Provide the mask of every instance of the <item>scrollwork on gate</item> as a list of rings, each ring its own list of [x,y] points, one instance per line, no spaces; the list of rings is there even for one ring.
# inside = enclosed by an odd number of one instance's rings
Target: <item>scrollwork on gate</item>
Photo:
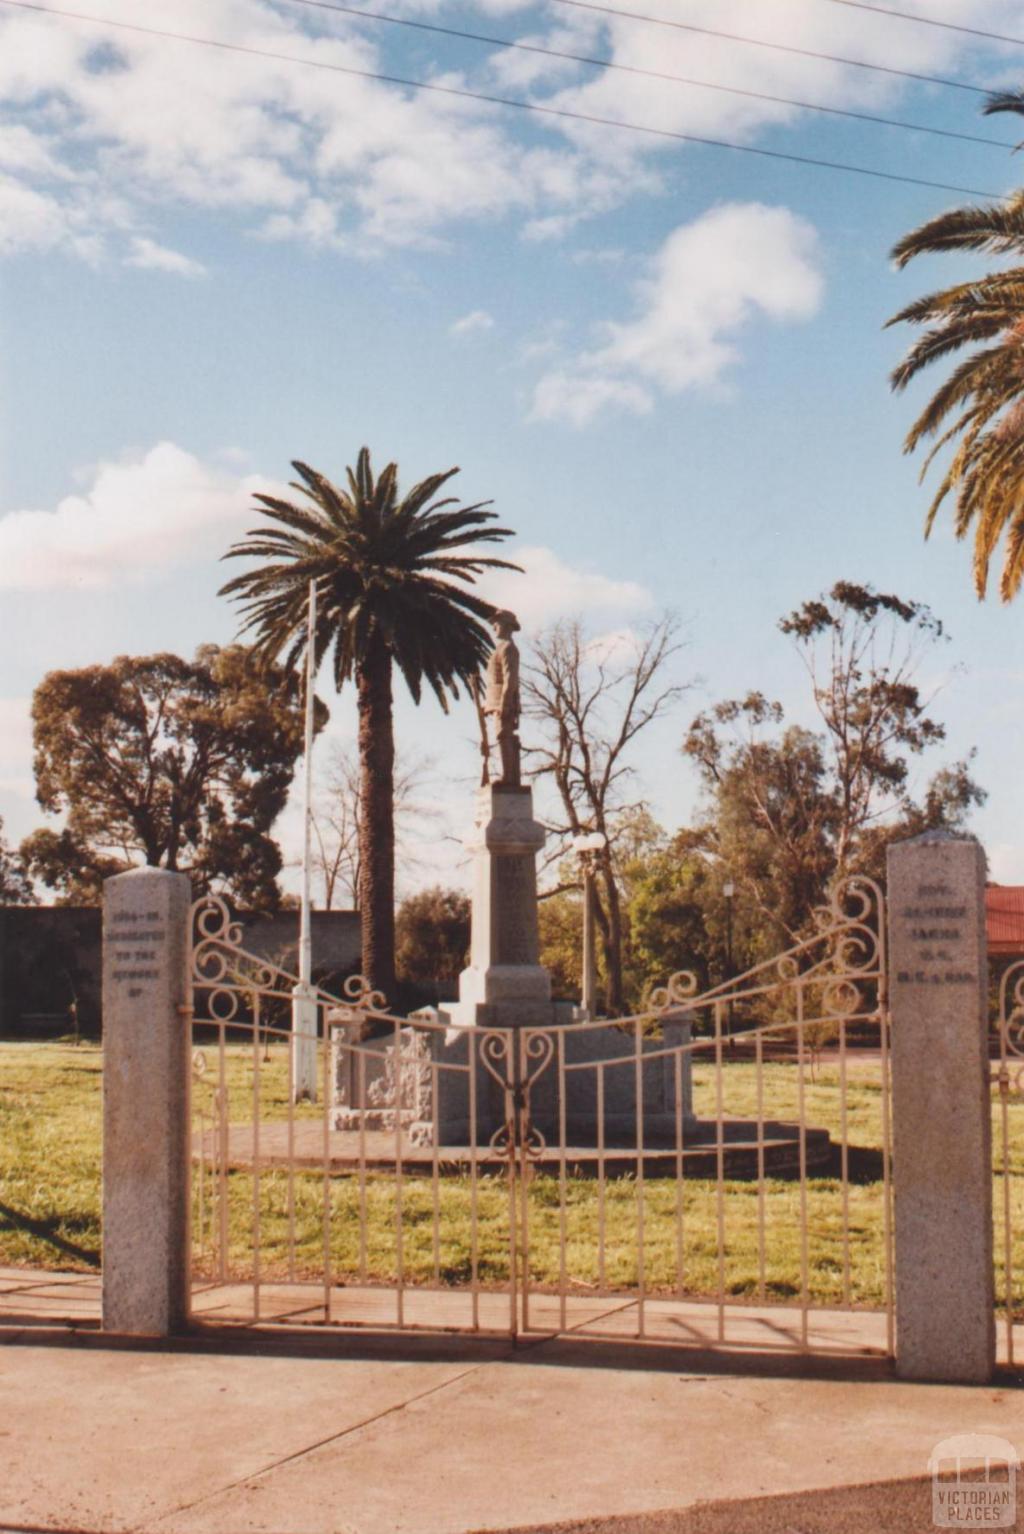
[[[300,979],[270,959],[253,953],[242,946],[242,928],[221,896],[209,894],[193,903],[191,977],[193,985],[204,992],[211,1021],[227,1023],[243,1020],[240,1009],[258,995],[291,1001]],[[359,1017],[388,1017],[386,996],[361,974],[346,977],[340,998],[314,985],[311,989],[313,998],[330,1008],[339,1008]]]
[[[346,1004],[357,1011],[384,1013],[387,1008],[387,999],[382,991],[374,989],[371,982],[364,975],[358,974],[347,977],[342,987]]]
[[[550,1064],[555,1050],[554,1036],[548,1031],[524,1028],[487,1033],[480,1042],[480,1058],[485,1068],[503,1090],[505,1110],[503,1121],[490,1137],[489,1144],[494,1153],[512,1164],[520,1157],[529,1162],[539,1159],[547,1148],[546,1138],[531,1118],[530,1095],[532,1086]]]
[[[1011,1088],[1019,1093],[1024,1092],[1024,961],[1017,961],[1009,966],[1001,977],[999,989],[999,1009],[1000,1059],[999,1086],[1005,1092]]]
[[[644,1013],[653,1023],[674,1013],[685,1016],[702,1008],[773,996],[799,988],[807,996],[813,994],[823,1019],[872,1014],[882,1009],[881,996],[875,1005],[874,996],[884,988],[886,963],[885,946],[885,900],[880,886],[863,875],[853,875],[837,884],[827,902],[813,912],[814,931],[781,954],[702,991],[695,972],[679,971],[649,993]]]

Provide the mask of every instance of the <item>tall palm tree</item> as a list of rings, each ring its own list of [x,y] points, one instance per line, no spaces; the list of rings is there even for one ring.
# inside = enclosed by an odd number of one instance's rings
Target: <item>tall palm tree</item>
[[[887,322],[891,325],[905,321],[926,327],[892,375],[893,388],[900,392],[922,369],[967,347],[972,348],[930,400],[907,435],[904,451],[911,452],[926,438],[936,438],[923,464],[922,477],[942,447],[959,439],[927,515],[926,537],[944,500],[952,493],[955,501],[954,528],[961,540],[974,528],[973,573],[978,597],[985,596],[992,557],[1005,536],[999,595],[1007,602],[1016,595],[1024,578],[1024,266],[1003,267],[978,280],[961,283],[913,302]],[[1024,256],[1024,194],[1023,190],[998,203],[954,209],[935,218],[902,238],[891,253],[901,268],[917,255],[951,251],[983,251],[998,256]],[[1024,115],[1024,91],[989,95],[983,109],[986,114],[1009,112]]]
[[[354,677],[357,695],[361,809],[359,902],[362,919],[363,970],[376,988],[394,994],[394,744],[392,706],[393,669],[397,666],[417,704],[425,681],[444,709],[484,666],[494,641],[484,624],[494,607],[447,577],[469,584],[486,568],[519,569],[505,560],[482,556],[473,546],[510,537],[511,529],[489,525],[497,516],[481,503],[463,508],[454,497],[434,499],[458,468],[429,476],[401,498],[395,463],[374,477],[369,451],[364,447],[344,489],[301,462],[292,463],[300,481],[291,484],[305,499],[301,505],[259,493],[254,499],[273,524],[253,528],[224,555],[268,561],[226,583],[221,592],[240,600],[244,630],[256,633],[255,652],[269,662],[283,652],[286,665],[295,666],[306,647],[308,582],[316,581],[315,664],[330,651],[336,689]]]

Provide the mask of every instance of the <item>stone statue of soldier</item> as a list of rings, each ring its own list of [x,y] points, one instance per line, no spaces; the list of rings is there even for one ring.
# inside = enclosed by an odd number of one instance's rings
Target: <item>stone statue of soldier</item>
[[[520,745],[518,732],[520,715],[519,652],[511,635],[520,630],[519,622],[513,613],[507,610],[497,610],[490,621],[497,635],[497,643],[489,658],[486,674],[483,707],[484,715],[495,719],[502,774],[497,781],[498,786],[517,787],[521,785]]]

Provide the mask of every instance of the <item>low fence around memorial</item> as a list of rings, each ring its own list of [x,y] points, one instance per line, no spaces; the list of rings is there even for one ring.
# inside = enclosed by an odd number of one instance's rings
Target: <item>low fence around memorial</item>
[[[295,1103],[291,1021],[294,977],[245,951],[221,901],[199,901],[193,915],[192,1257],[194,1317],[525,1335],[559,1333],[718,1346],[891,1353],[893,1348],[891,1142],[884,900],[870,880],[852,880],[838,893],[813,937],[723,986],[701,992],[692,976],[675,975],[636,1016],[618,1021],[450,1030],[442,1014],[394,1017],[362,981],[352,980],[339,997],[317,990],[317,1103]]]

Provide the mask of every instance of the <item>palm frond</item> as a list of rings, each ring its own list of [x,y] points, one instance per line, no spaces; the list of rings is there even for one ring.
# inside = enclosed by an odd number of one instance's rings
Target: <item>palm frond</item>
[[[305,647],[307,581],[316,580],[318,595],[315,659],[329,655],[337,687],[350,680],[368,645],[383,645],[417,701],[427,687],[445,708],[486,662],[494,641],[486,626],[494,607],[470,589],[479,576],[490,570],[520,570],[516,564],[484,552],[512,535],[486,501],[464,506],[454,496],[437,497],[458,469],[454,468],[422,478],[403,498],[399,492],[397,468],[392,462],[375,477],[367,448],[346,472],[347,488],[341,488],[301,460],[292,464],[298,479],[293,487],[311,502],[307,507],[273,496],[257,496],[257,507],[269,521],[233,544],[223,557],[255,559],[261,563],[228,581],[222,590],[237,601],[243,630],[252,635],[261,654],[283,657],[288,665],[297,664]]]
[[[899,240],[890,253],[900,269],[918,255],[953,250],[985,250],[998,254],[1024,249],[1024,193],[1017,193],[1003,202],[969,206],[947,211],[931,219]]]
[[[994,115],[1007,112],[1019,115],[1024,115],[1024,91],[1013,91],[1008,90],[989,93],[982,109],[982,115]]]
[[[1024,267],[1014,266],[928,294],[906,305],[887,323],[925,326],[890,377],[893,389],[901,392],[925,369],[967,350],[925,405],[907,434],[904,451],[913,452],[926,437],[934,437],[921,470],[922,479],[942,451],[956,444],[927,511],[924,533],[929,534],[942,507],[952,499],[954,535],[963,540],[973,531],[972,565],[975,589],[980,597],[986,593],[991,563],[1002,544],[1001,596],[1005,601],[1017,594],[1024,579]],[[920,254],[977,251],[1002,256],[1024,250],[1024,191],[1001,202],[948,210],[908,234],[894,246],[893,257],[901,268]],[[988,97],[985,113],[1009,112],[1024,115],[1024,91],[1004,91]]]

